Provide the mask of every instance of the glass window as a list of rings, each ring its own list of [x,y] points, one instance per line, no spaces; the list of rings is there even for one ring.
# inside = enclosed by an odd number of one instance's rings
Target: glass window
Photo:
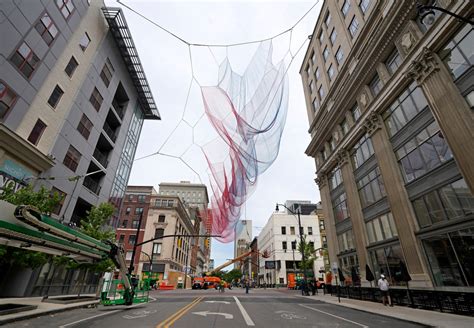
[[[311,58],[311,60],[314,67],[317,63],[316,54],[317,53],[313,52]]]
[[[108,87],[112,78],[114,72],[114,68],[111,63],[109,58],[107,58],[102,70],[100,74],[100,76],[105,85]]]
[[[312,227],[308,227],[308,235],[313,235],[313,231]]]
[[[122,233],[119,237],[119,241],[118,242],[119,244],[123,244],[124,243],[125,235],[123,234]]]
[[[336,223],[341,222],[349,218],[349,211],[346,200],[346,194],[344,191],[342,194],[337,197],[333,200],[333,209],[336,222]]]
[[[326,27],[328,27],[331,21],[331,17],[330,12],[327,12],[325,19],[325,23]]]
[[[291,235],[295,235],[295,227],[291,226],[293,227],[290,227],[290,233]]]
[[[356,35],[359,25],[357,18],[354,16],[351,21],[349,28],[350,33],[353,38]]]
[[[70,145],[68,150],[63,161],[63,164],[74,172],[76,171],[78,165],[81,158],[81,153],[71,145]]]
[[[9,86],[2,81],[0,79],[0,120],[4,117],[5,117],[7,113],[14,104],[16,100],[17,96]]]
[[[143,212],[143,208],[141,207],[136,207],[135,210],[135,214],[141,214]]]
[[[139,224],[139,220],[133,220],[132,223],[132,228],[134,229],[138,228]]]
[[[420,112],[428,106],[428,103],[421,90],[414,82],[409,87],[400,94],[397,100],[392,103],[387,110],[382,114],[390,136],[394,135],[416,116]]]
[[[369,87],[371,91],[373,96],[376,97],[379,93],[383,87],[382,81],[380,79],[378,75],[379,74],[376,74],[369,84]]]
[[[353,237],[353,233],[351,229],[337,236],[339,248],[339,252],[343,252],[354,249]]]
[[[71,56],[71,57],[65,69],[66,74],[70,77],[72,77],[78,65],[78,63],[74,56]]]
[[[284,241],[282,243],[282,248],[283,250],[287,250],[287,243],[288,242]]]
[[[79,45],[82,51],[85,51],[90,43],[91,40],[87,32],[85,32],[79,43]]]
[[[309,65],[306,67],[306,72],[308,77],[308,79],[311,74],[311,67]],[[191,192],[188,192],[188,196],[190,193]]]
[[[344,55],[343,56],[343,51],[341,47],[339,47],[336,53],[336,59],[339,65],[342,63]]]
[[[335,167],[337,168],[334,168],[328,178],[329,182],[330,190],[333,190],[340,185],[343,181],[342,176],[342,172],[340,168],[339,167]]]
[[[328,74],[330,81],[332,81],[334,76],[334,69],[332,65],[333,64],[331,64],[328,69]]]
[[[291,244],[291,248],[292,250],[296,250],[297,242],[296,241],[292,241]]]
[[[135,245],[136,239],[136,235],[129,235],[128,243],[131,245]]]
[[[342,133],[344,134],[342,135],[346,135],[349,131],[349,125],[346,119],[344,119],[340,124]]]
[[[286,228],[287,227],[283,226],[281,228],[281,233],[282,235],[286,235]]]
[[[94,88],[93,92],[92,92],[89,101],[90,99],[90,102],[96,110],[97,111],[99,111],[103,101],[103,98],[97,88]]]
[[[327,46],[326,46],[323,52],[323,57],[325,61],[326,61],[329,55],[329,50]]]
[[[319,103],[317,98],[316,97],[313,101],[312,106],[313,104],[313,110],[315,114],[319,111]]]
[[[361,112],[360,109],[357,104],[351,109],[351,114],[354,121],[355,122],[357,122],[361,116]]]
[[[321,101],[322,101],[325,95],[325,93],[323,87],[324,86],[320,86],[319,90],[318,91]]]
[[[92,122],[89,119],[85,114],[82,114],[81,120],[80,121],[77,127],[77,129],[83,137],[87,140],[90,134],[91,130],[93,126]]]
[[[155,233],[154,238],[159,238],[164,236],[164,229],[162,228],[157,228],[159,229],[155,229]]]
[[[372,143],[370,138],[367,134],[363,136],[362,136],[354,146],[351,153],[352,153],[352,159],[355,170],[359,167],[369,159],[374,153],[374,151]]]
[[[43,133],[47,126],[46,125],[41,119],[38,119],[33,128],[27,140],[31,142],[32,144],[37,145]]]
[[[35,28],[41,36],[46,43],[47,45],[51,45],[58,33],[58,30],[53,22],[49,16],[48,13],[45,13],[35,26]]]
[[[370,5],[370,0],[361,0],[359,4],[359,6],[364,14],[367,12],[368,8]]]
[[[320,32],[318,37],[320,42],[320,44],[322,44],[324,40],[324,32],[322,29],[321,32]]]
[[[164,215],[159,215],[158,220],[159,223],[164,223],[165,221],[166,216]]]
[[[466,24],[451,40],[440,52],[439,55],[450,71],[454,79],[456,79],[474,65],[474,38],[473,27]]]
[[[320,78],[320,73],[319,68],[316,68],[315,74],[316,80],[319,80]]]
[[[362,207],[366,207],[371,205],[386,196],[383,180],[382,180],[378,166],[376,168],[369,172],[358,180],[357,184],[362,205]]]
[[[311,81],[310,82],[310,87],[311,93],[313,93],[315,89],[315,84],[313,80]]]
[[[337,37],[337,33],[334,27],[333,29],[330,36],[331,44],[334,45]]]
[[[404,262],[402,253],[401,248],[399,244],[394,245],[386,246],[370,251],[370,257],[374,271],[374,275],[378,277],[382,274],[384,274],[391,285],[401,285],[397,277],[400,272],[400,263]]]
[[[56,85],[48,100],[48,104],[55,109],[64,93],[64,92],[58,85]]]
[[[345,0],[341,9],[341,11],[344,17],[346,17],[349,11],[350,7],[350,2],[351,1]]]
[[[402,60],[399,53],[398,53],[397,49],[393,49],[395,50],[390,54],[385,63],[385,65],[387,68],[388,72],[392,75],[393,75],[401,64],[402,62]]]
[[[11,57],[12,62],[20,71],[26,78],[30,78],[33,73],[39,64],[40,60],[38,57],[24,41]]]
[[[152,251],[154,255],[159,255],[161,254],[162,244],[163,243],[154,243],[153,245],[153,249]]]
[[[65,19],[68,19],[74,10],[75,8],[73,3],[72,0],[56,0],[56,3],[60,11]]]

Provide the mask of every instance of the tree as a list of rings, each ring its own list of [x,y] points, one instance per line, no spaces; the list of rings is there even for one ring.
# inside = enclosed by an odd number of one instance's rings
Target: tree
[[[31,184],[20,189],[15,192],[13,186],[5,186],[0,195],[0,200],[4,200],[15,205],[31,205],[37,208],[41,213],[45,214],[49,214],[58,206],[62,199],[62,197],[56,192],[52,193],[43,186],[42,185],[38,191],[34,191],[33,187]]]
[[[230,283],[235,280],[235,281],[240,279],[242,276],[242,272],[238,269],[234,269],[230,271],[226,273],[225,272],[224,279],[225,281]]]
[[[107,222],[115,211],[115,207],[109,203],[102,203],[97,206],[93,206],[85,219],[81,220],[81,225],[80,230],[84,233],[92,237],[101,241],[114,241],[115,237],[115,233],[114,230],[105,228]]]
[[[306,242],[305,238],[303,236],[302,240],[303,241],[298,244],[298,250],[302,255],[304,251],[305,259],[305,261],[301,260],[300,268],[304,270],[304,269],[308,270],[312,270],[314,262],[317,258],[314,251],[314,246],[310,243]]]

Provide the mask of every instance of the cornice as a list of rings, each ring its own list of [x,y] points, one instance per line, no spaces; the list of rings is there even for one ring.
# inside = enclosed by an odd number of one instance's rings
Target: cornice
[[[370,137],[371,136],[377,132],[378,130],[382,128],[382,121],[380,117],[376,112],[372,112],[366,119],[364,122],[364,126],[366,130]]]
[[[421,53],[410,65],[406,73],[407,78],[415,80],[419,85],[423,84],[425,80],[440,69],[440,65],[436,57],[437,55],[430,50],[426,46]]]

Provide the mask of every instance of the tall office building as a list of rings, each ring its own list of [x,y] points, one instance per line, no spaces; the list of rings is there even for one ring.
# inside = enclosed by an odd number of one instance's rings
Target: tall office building
[[[109,201],[120,207],[125,191],[144,119],[160,119],[159,114],[124,16],[120,9],[105,7],[103,1],[69,0],[51,0],[47,1],[1,1],[0,8],[2,38],[0,72],[0,189],[7,183],[18,188],[30,183],[37,187],[43,185],[62,196],[62,201],[52,215],[65,223],[79,224],[93,205]],[[35,270],[28,277],[15,273],[22,280],[8,285],[8,290],[2,287],[3,293],[21,296],[77,292],[68,287],[72,279],[59,269],[55,270],[53,265]],[[111,224],[116,226],[118,222],[117,209]],[[83,278],[92,282],[97,277]]]
[[[252,239],[252,220],[239,220],[235,227],[234,252],[234,258],[239,256],[245,253],[250,251],[250,246]],[[234,268],[241,270],[241,262],[237,262],[234,264]],[[244,272],[250,272],[250,264],[247,264],[247,268],[245,268]]]
[[[474,198],[474,128],[474,69],[474,33],[471,26],[437,10],[433,25],[422,24],[415,1],[356,1],[340,0],[324,2],[300,71],[303,83],[312,139],[306,151],[315,161],[327,236],[330,261],[338,264],[347,275],[353,266],[359,272],[364,285],[366,264],[378,276],[383,272],[395,286],[401,263],[407,266],[412,279],[410,287],[440,288],[456,290],[474,286],[474,269],[471,250],[474,246]],[[464,17],[472,17],[474,8],[469,1],[438,0],[437,5]]]

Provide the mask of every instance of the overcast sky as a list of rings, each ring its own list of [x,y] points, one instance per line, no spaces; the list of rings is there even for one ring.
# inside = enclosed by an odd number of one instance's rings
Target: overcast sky
[[[216,85],[218,64],[227,54],[233,67],[242,73],[258,45],[223,48],[211,48],[212,54],[208,47],[191,48],[151,24],[127,9],[123,8],[130,29],[155,99],[162,117],[162,121],[145,121],[136,155],[136,159],[155,152],[169,139],[160,152],[182,157],[185,162],[198,172],[199,177],[180,160],[159,155],[135,161],[129,181],[129,185],[152,185],[157,189],[160,182],[178,182],[183,180],[210,185],[204,158],[198,147],[193,146],[192,129],[180,121],[183,117],[191,123],[199,122],[194,131],[194,141],[201,144],[217,136],[208,125],[206,116],[199,121],[203,108],[199,87],[193,82],[188,102],[185,109],[186,98],[193,74],[201,85]],[[123,0],[123,2],[191,43],[222,44],[242,42],[270,37],[292,26],[317,1],[254,1],[250,2],[234,1],[201,2],[195,1],[139,1]],[[260,176],[256,189],[244,207],[242,218],[253,220],[253,237],[257,236],[274,210],[276,201],[281,203],[287,200],[310,200],[315,203],[320,200],[319,191],[314,181],[315,175],[314,160],[304,154],[310,139],[302,85],[299,71],[308,42],[289,67],[289,105],[286,126],[283,134],[279,156],[270,169]],[[293,54],[312,32],[320,9],[319,3],[293,32],[291,46]],[[218,266],[233,254],[233,243],[223,244],[213,240],[211,257]],[[274,63],[281,59],[280,55],[289,48],[289,34],[273,40],[275,50]],[[108,6],[121,6],[115,1],[106,1]],[[192,70],[189,49],[193,60]]]

